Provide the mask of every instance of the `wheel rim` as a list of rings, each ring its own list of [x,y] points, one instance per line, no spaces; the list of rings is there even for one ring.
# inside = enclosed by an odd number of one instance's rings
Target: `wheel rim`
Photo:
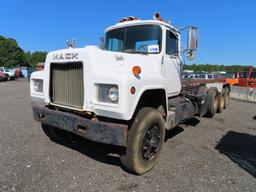
[[[148,160],[152,159],[155,155],[157,152],[160,142],[160,129],[158,125],[154,124],[151,124],[147,129],[144,136],[142,144],[142,150],[141,148],[142,154],[143,159]]]
[[[214,101],[214,110],[217,111],[218,105],[218,96],[215,96]]]
[[[221,100],[221,107],[223,110],[225,103],[225,95],[223,93]]]
[[[230,96],[230,91],[229,90],[227,91],[226,104],[228,105],[229,104]]]

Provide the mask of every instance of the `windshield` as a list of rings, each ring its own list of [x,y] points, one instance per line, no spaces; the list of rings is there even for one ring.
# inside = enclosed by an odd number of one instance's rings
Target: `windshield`
[[[252,72],[250,78],[256,78],[256,70],[255,70],[253,71]]]
[[[116,29],[106,32],[105,50],[112,51],[120,52],[135,53],[142,53],[146,54],[151,53],[159,53],[161,50],[161,43],[162,31],[160,27],[159,26],[151,25],[145,25],[141,26],[135,26]]]
[[[248,71],[243,71],[241,74],[241,78],[247,78],[248,76]]]

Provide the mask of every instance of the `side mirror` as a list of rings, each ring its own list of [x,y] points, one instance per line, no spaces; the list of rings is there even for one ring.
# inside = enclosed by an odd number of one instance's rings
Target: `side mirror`
[[[188,46],[187,44],[188,53],[187,57],[189,60],[193,60],[195,56],[195,51],[197,50],[198,46],[198,28],[194,27],[190,27],[188,33]]]
[[[104,49],[105,40],[103,35],[101,38],[100,36],[100,48],[103,49]]]
[[[188,32],[188,44],[187,48],[190,50],[196,50],[198,47],[198,28],[192,27],[191,27]]]

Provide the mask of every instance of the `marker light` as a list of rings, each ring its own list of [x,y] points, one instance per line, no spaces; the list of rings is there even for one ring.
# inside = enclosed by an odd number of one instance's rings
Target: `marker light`
[[[135,94],[136,90],[136,88],[135,87],[131,87],[130,92],[132,93],[130,94]]]

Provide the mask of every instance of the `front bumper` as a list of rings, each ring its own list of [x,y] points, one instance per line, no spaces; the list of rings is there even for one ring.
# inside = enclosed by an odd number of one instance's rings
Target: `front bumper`
[[[39,106],[33,105],[34,119],[39,122],[61,129],[74,133],[83,137],[97,142],[115,145],[122,146],[127,146],[127,125],[114,123],[90,120],[70,113],[46,108]]]

